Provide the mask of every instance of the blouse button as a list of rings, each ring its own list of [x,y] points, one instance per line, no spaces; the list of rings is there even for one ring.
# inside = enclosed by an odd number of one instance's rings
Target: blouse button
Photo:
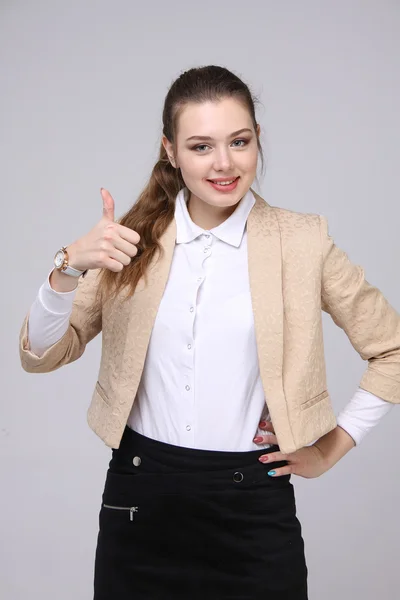
[[[190,390],[190,386],[188,385],[186,385],[185,388],[188,392]]]

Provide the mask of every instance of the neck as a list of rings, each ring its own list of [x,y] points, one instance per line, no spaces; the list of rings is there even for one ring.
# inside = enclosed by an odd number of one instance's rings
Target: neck
[[[218,207],[212,206],[201,200],[194,195],[192,193],[187,203],[188,212],[191,218],[194,223],[203,229],[209,230],[218,226],[231,216],[238,206],[236,205],[225,207]]]

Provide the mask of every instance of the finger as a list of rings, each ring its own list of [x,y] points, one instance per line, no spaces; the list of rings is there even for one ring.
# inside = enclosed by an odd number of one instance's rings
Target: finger
[[[281,461],[285,461],[289,460],[289,459],[288,455],[286,455],[278,451],[276,452],[272,452],[261,455],[258,459],[260,462],[265,463],[269,463]]]
[[[137,255],[138,251],[138,249],[135,244],[129,242],[125,240],[118,236],[113,242],[114,248],[118,250],[128,256],[132,258]]]
[[[271,421],[261,421],[259,425],[260,429],[267,431],[271,431],[271,432],[275,433],[273,425]]]
[[[261,436],[256,436],[253,440],[255,443],[260,444],[274,444],[278,445],[278,443],[276,435],[272,434],[267,434],[269,435]]]
[[[103,268],[105,268],[114,272],[119,272],[123,270],[124,266],[123,264],[109,257],[108,257],[106,258],[105,258],[101,266]]]
[[[140,240],[140,236],[137,232],[130,228],[120,224],[118,224],[117,230],[120,237],[126,240],[132,244],[138,244]]]
[[[131,256],[121,251],[116,248],[112,248],[109,252],[109,257],[119,262],[123,265],[126,266],[130,264],[131,260]]]
[[[101,194],[103,202],[103,216],[107,219],[111,221],[114,221],[114,216],[115,204],[113,199],[111,195],[108,191],[103,188],[101,188]]]
[[[291,464],[286,466],[282,467],[269,471],[268,474],[271,477],[278,477],[284,475],[292,474],[293,473]]]

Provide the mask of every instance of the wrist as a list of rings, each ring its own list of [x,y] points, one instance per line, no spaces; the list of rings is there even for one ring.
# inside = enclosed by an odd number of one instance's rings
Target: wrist
[[[64,270],[60,270],[65,274],[74,277],[80,276],[85,277],[89,267],[83,266],[81,258],[79,254],[79,242],[74,242],[69,245],[64,247],[67,258],[67,262],[66,260],[67,268]]]
[[[354,447],[355,443],[352,437],[343,429],[339,426],[337,426],[332,430],[317,440],[313,445],[320,451],[327,468],[328,469],[335,465],[338,461]]]
[[[51,273],[49,277],[49,283],[51,288],[55,291],[61,293],[70,292],[77,288],[78,284],[78,278],[72,277],[63,273],[57,269],[54,269]]]
[[[79,265],[79,261],[77,260],[78,254],[77,249],[76,242],[74,242],[65,247],[68,253],[68,265],[73,268],[75,269],[84,271],[85,269],[81,268]]]

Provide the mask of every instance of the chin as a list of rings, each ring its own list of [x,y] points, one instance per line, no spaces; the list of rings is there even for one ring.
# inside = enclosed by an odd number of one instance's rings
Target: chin
[[[204,195],[202,199],[208,204],[212,206],[219,207],[227,207],[236,205],[240,201],[244,194],[235,190],[236,192],[224,195],[222,193],[220,198],[213,196],[208,195]]]

